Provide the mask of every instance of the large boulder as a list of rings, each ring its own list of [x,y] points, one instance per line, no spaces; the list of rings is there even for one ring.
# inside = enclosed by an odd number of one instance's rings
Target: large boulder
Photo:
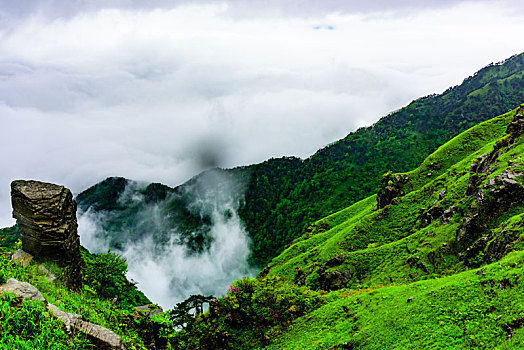
[[[122,339],[120,336],[106,328],[83,320],[81,315],[65,312],[54,305],[49,303],[47,307],[52,314],[63,323],[67,331],[70,332],[73,328],[85,334],[91,342],[95,345],[97,349],[112,349],[125,350]]]
[[[382,176],[381,183],[380,187],[377,194],[377,205],[376,209],[382,209],[388,205],[393,204],[396,198],[404,195],[403,189],[403,185],[406,184],[409,179],[408,175],[400,174],[393,174],[392,172],[388,172]]]
[[[70,190],[62,186],[36,181],[17,180],[11,183],[11,191],[13,211],[13,216],[17,221],[22,238],[23,250],[32,255],[38,260],[49,259],[56,261],[65,268],[68,288],[76,289],[81,286],[81,270],[82,262],[79,249],[80,243],[77,231],[76,205]]]

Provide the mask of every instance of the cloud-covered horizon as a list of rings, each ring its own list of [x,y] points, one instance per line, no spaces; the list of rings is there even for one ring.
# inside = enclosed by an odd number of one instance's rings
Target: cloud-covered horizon
[[[172,186],[182,183],[210,165],[229,167],[250,164],[285,155],[307,157],[323,146],[343,137],[360,126],[370,125],[381,117],[421,96],[445,90],[491,62],[499,61],[522,51],[521,34],[524,29],[524,16],[518,1],[487,2],[435,1],[422,6],[417,1],[389,2],[330,1],[322,2],[304,1],[297,5],[281,5],[275,1],[256,1],[247,7],[243,1],[203,1],[195,2],[179,1],[167,7],[165,2],[114,1],[68,2],[30,0],[22,2],[3,2],[0,7],[0,132],[2,171],[0,175],[0,228],[12,224],[8,184],[16,178],[34,179],[62,184],[78,192],[109,176],[122,176],[140,181],[159,182]],[[211,153],[211,161],[202,158]]]

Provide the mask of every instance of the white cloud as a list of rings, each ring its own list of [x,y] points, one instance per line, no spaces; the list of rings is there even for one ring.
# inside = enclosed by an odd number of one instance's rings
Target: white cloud
[[[128,260],[128,278],[138,282],[138,286],[152,302],[160,304],[164,309],[172,308],[175,304],[184,300],[192,294],[223,296],[228,287],[233,281],[246,276],[254,276],[256,272],[248,264],[250,239],[237,213],[238,203],[234,195],[232,179],[215,172],[209,172],[193,185],[197,189],[191,192],[200,196],[193,198],[187,208],[210,218],[209,236],[210,240],[210,247],[202,252],[192,252],[182,243],[188,234],[182,232],[176,224],[169,223],[164,214],[173,197],[169,196],[163,201],[140,206],[133,218],[133,227],[147,227],[148,230],[136,229],[142,235],[137,239],[122,239],[122,249],[115,252]],[[103,230],[103,223],[111,219],[111,213],[89,211],[79,214],[79,231],[81,244],[93,253],[106,252],[111,245]],[[145,184],[130,182],[117,200],[123,204],[137,204],[144,198],[140,191]],[[124,227],[117,233],[112,233],[112,237],[123,238],[130,228]]]
[[[220,165],[229,167],[257,162],[273,156],[294,155],[305,157],[326,144],[344,136],[356,127],[370,124],[389,112],[420,96],[444,90],[489,63],[501,60],[522,51],[521,34],[524,30],[524,15],[506,2],[468,2],[450,6],[399,13],[340,11],[326,5],[323,11],[297,10],[297,16],[281,16],[292,12],[289,7],[273,17],[270,10],[259,17],[252,11],[248,17],[241,16],[247,10],[236,3],[183,5],[173,8],[144,8],[133,2],[120,2],[126,6],[119,9],[117,1],[110,10],[95,5],[85,12],[64,8],[68,16],[50,16],[54,1],[40,2],[39,11],[29,12],[18,9],[19,16],[0,32],[0,145],[3,168],[0,174],[0,228],[10,224],[9,182],[17,178],[29,178],[61,183],[78,192],[107,176],[117,175],[144,181],[157,181],[175,186],[196,174],[203,166],[196,161],[200,148],[210,148],[222,155]],[[317,26],[332,26],[334,30],[315,30]],[[0,6],[5,17],[10,13]]]

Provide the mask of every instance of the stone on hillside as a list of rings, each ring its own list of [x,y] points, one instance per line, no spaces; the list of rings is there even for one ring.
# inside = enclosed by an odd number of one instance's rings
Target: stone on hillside
[[[13,211],[13,216],[17,221],[22,238],[23,250],[31,254],[37,259],[53,259],[66,268],[67,284],[69,288],[78,289],[81,285],[81,268],[82,262],[79,249],[80,243],[77,231],[76,204],[69,189],[58,185],[34,181],[17,180],[11,183],[11,191]]]
[[[73,327],[78,323],[82,321],[81,315],[77,314],[69,313],[63,311],[56,306],[50,303],[48,303],[47,308],[51,313],[52,315],[63,323],[66,328],[67,332],[70,332],[72,327]]]
[[[49,312],[63,323],[67,331],[70,332],[72,328],[84,333],[97,349],[111,349],[126,350],[123,345],[122,338],[113,332],[101,326],[83,320],[79,314],[68,313],[61,310],[53,304],[48,303],[47,308]],[[9,292],[23,299],[29,299],[35,301],[45,301],[45,299],[37,288],[26,282],[21,282],[15,279],[11,278],[4,284],[0,285],[0,294],[3,292]]]
[[[26,266],[27,265],[32,261],[33,257],[32,255],[20,249],[17,249],[19,250],[14,251],[11,257],[11,261],[14,261],[22,265],[22,266]]]
[[[15,294],[15,295],[24,299],[37,300],[45,301],[45,300],[41,293],[35,287],[30,284],[26,282],[21,282],[11,277],[6,283],[0,286],[0,292],[9,292]]]
[[[85,334],[91,342],[95,345],[97,349],[117,349],[126,350],[123,345],[122,338],[113,332],[103,327],[83,320],[79,314],[68,313],[61,310],[53,304],[48,304],[47,307],[52,314],[63,323],[69,333],[73,328]]]
[[[122,338],[113,332],[103,327],[89,322],[82,321],[74,325],[78,330],[86,334],[91,342],[95,345],[97,349],[121,349],[126,350],[122,342]]]
[[[509,124],[506,130],[506,134],[510,134],[513,141],[524,133],[524,108],[520,107],[518,111],[516,113],[513,120]]]
[[[376,209],[382,209],[388,205],[393,204],[395,198],[403,195],[402,189],[403,185],[407,183],[409,179],[408,175],[400,174],[394,174],[390,172],[384,174],[382,178],[380,187],[377,194],[377,205]]]

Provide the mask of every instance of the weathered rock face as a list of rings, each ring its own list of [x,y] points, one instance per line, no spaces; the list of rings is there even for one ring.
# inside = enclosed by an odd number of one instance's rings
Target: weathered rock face
[[[6,283],[0,286],[0,293],[4,292],[8,292],[12,293],[21,298],[24,299],[36,300],[45,301],[45,300],[40,291],[30,284],[26,282],[21,282],[11,277]]]
[[[464,218],[462,223],[456,233],[456,240],[459,245],[459,249],[465,250],[465,258],[470,259],[485,248],[487,244],[495,238],[493,232],[488,232],[486,236],[480,237],[486,230],[489,222],[502,213],[506,212],[515,205],[524,202],[524,189],[513,179],[517,176],[522,176],[522,174],[517,175],[510,170],[512,169],[506,169],[502,175],[497,175],[486,184],[482,185],[473,198],[477,204],[468,216]],[[488,262],[493,257],[500,257],[505,251],[506,244],[499,244],[498,239],[492,242],[491,249],[488,249],[486,257]],[[509,236],[503,232],[495,236],[503,240]]]
[[[13,216],[17,221],[22,238],[23,250],[31,254],[37,259],[51,259],[56,261],[66,268],[67,283],[69,288],[76,289],[81,286],[81,270],[82,262],[79,249],[80,243],[77,231],[76,204],[69,189],[58,185],[34,181],[17,180],[11,183],[11,191],[13,211]]]
[[[524,134],[524,107],[520,107],[511,123],[508,126],[505,133],[511,135],[511,141],[513,141],[517,138]]]
[[[336,290],[341,288],[345,285],[350,282],[353,276],[349,270],[344,270],[344,273],[337,270],[327,270],[330,268],[343,264],[347,255],[341,254],[331,259],[321,266],[320,267],[317,272],[319,277],[318,276],[318,281],[321,288],[328,291],[332,290]]]
[[[409,179],[408,175],[400,174],[393,174],[389,172],[384,174],[381,181],[381,185],[377,194],[377,209],[382,209],[388,205],[393,203],[394,199],[398,197],[403,195],[402,191],[402,187]]]
[[[88,339],[95,345],[97,349],[112,349],[125,350],[121,337],[113,332],[103,327],[83,320],[81,315],[64,312],[54,305],[49,303],[47,306],[48,310],[58,319],[63,323],[69,333],[73,328],[87,335]]]
[[[467,262],[475,257],[480,252],[485,250],[485,261],[488,262],[499,258],[507,252],[507,244],[502,243],[513,234],[511,230],[504,230],[498,233],[487,230],[491,221],[499,215],[507,211],[514,206],[524,202],[524,188],[519,183],[524,176],[519,170],[515,168],[516,163],[510,162],[502,174],[493,176],[497,166],[498,158],[510,149],[517,138],[521,136],[524,130],[524,112],[521,107],[517,112],[513,120],[508,126],[505,137],[495,144],[492,151],[483,155],[474,161],[470,168],[470,175],[465,194],[473,199],[469,212],[464,218],[456,233],[455,237],[459,251],[465,252],[464,256]]]
[[[440,224],[447,224],[453,217],[457,212],[463,212],[459,207],[453,205],[445,209],[441,208],[439,203],[427,209],[425,208],[420,208],[419,211],[420,213],[417,219],[419,222],[419,227],[421,228],[429,226],[433,221],[439,219]]]

